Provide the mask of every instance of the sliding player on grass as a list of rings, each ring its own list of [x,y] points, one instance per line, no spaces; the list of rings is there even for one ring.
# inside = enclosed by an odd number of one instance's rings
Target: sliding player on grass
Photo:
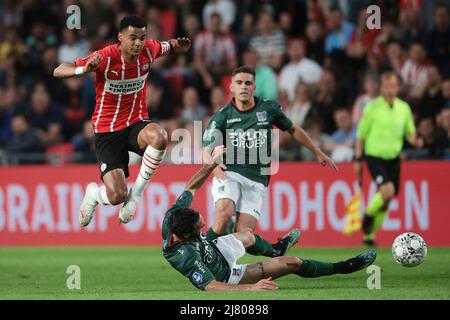
[[[162,229],[163,247],[163,255],[174,268],[189,279],[191,283],[199,289],[211,291],[244,290],[273,290],[278,289],[278,285],[272,280],[290,274],[296,274],[302,277],[309,278],[339,274],[351,273],[365,268],[373,263],[376,257],[376,251],[370,250],[345,261],[330,263],[304,259],[298,257],[286,256],[271,258],[255,264],[239,265],[235,262],[261,240],[255,236],[251,228],[217,238],[211,241],[206,239],[201,230],[206,225],[201,214],[190,207],[195,193],[202,185],[216,167],[224,152],[223,145],[214,148],[211,158],[212,163],[204,165],[189,181],[184,192],[180,195],[175,204],[169,209],[164,217]]]

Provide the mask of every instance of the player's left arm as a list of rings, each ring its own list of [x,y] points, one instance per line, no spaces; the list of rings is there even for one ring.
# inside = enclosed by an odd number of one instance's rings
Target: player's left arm
[[[282,110],[281,106],[277,105],[272,109],[273,115],[273,124],[282,130],[289,132],[293,138],[311,151],[316,157],[319,163],[323,166],[328,165],[332,168],[337,171],[337,167],[333,160],[331,159],[316,146],[312,141],[307,133],[298,125],[293,123],[286,115]]]
[[[223,155],[226,150],[223,145],[214,148],[211,158],[209,163],[204,163],[201,169],[197,172],[195,174],[187,183],[186,190],[190,192],[194,195],[196,191],[200,188],[222,159]]]
[[[191,45],[191,39],[184,37],[183,38],[171,39],[164,41],[160,41],[152,39],[145,40],[144,49],[148,51],[146,52],[151,51],[149,53],[152,59],[156,59],[162,56],[166,56],[173,53],[186,53],[190,49]]]
[[[327,165],[337,171],[337,167],[333,160],[330,158],[315,145],[312,141],[308,134],[297,124],[293,124],[291,128],[287,131],[292,135],[293,138],[311,151],[316,157],[319,163],[323,166]]]

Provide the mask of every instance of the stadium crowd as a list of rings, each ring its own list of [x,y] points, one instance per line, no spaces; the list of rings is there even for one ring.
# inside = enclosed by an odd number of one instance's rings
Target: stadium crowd
[[[56,1],[46,0],[5,0],[0,2],[0,164],[83,162],[95,162],[93,132],[90,121],[95,104],[95,89],[91,75],[61,80],[53,77],[53,70],[58,64],[87,56],[90,52],[117,41],[118,23],[126,14],[138,14],[148,21],[148,38],[163,40],[186,35],[194,42],[188,55],[174,55],[157,59],[152,66],[147,85],[147,105],[151,119],[163,125],[170,135],[178,128],[186,128],[193,134],[195,130],[194,121],[203,121],[204,126],[212,114],[229,101],[230,70],[239,65],[246,64],[256,68],[256,96],[277,100],[291,119],[303,127],[317,144],[337,161],[352,161],[356,127],[367,102],[378,95],[379,77],[382,72],[393,69],[402,80],[401,97],[409,103],[413,112],[418,133],[424,141],[424,147],[417,151],[405,146],[404,158],[450,159],[450,1],[425,0],[272,0],[77,0]],[[280,155],[283,160],[306,161],[315,159],[310,152],[280,135]],[[66,8],[73,3],[81,7],[81,30],[69,30],[66,26]],[[368,29],[366,8],[373,3],[381,8],[381,29]],[[69,158],[50,156],[64,154]],[[191,147],[192,155],[199,151]]]

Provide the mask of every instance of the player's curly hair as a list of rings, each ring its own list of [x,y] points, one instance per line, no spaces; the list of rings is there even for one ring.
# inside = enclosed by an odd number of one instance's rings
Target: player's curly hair
[[[190,208],[181,208],[174,211],[170,217],[169,216],[168,225],[170,232],[178,236],[184,237],[193,235],[196,230],[196,225],[200,218],[200,214],[196,211]]]

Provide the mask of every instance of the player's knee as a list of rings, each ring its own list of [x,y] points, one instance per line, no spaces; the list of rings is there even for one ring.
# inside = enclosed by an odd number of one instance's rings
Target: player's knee
[[[118,188],[107,193],[108,197],[109,200],[112,205],[116,205],[125,202],[127,198],[127,190]]]
[[[249,228],[244,229],[246,230],[240,231],[243,233],[244,237],[244,247],[248,248],[256,244],[256,239],[253,230]]]
[[[159,125],[155,125],[144,129],[143,136],[144,134],[144,139],[147,145],[151,145],[154,149],[162,150],[166,148],[168,144],[168,136],[167,131],[160,126]]]

